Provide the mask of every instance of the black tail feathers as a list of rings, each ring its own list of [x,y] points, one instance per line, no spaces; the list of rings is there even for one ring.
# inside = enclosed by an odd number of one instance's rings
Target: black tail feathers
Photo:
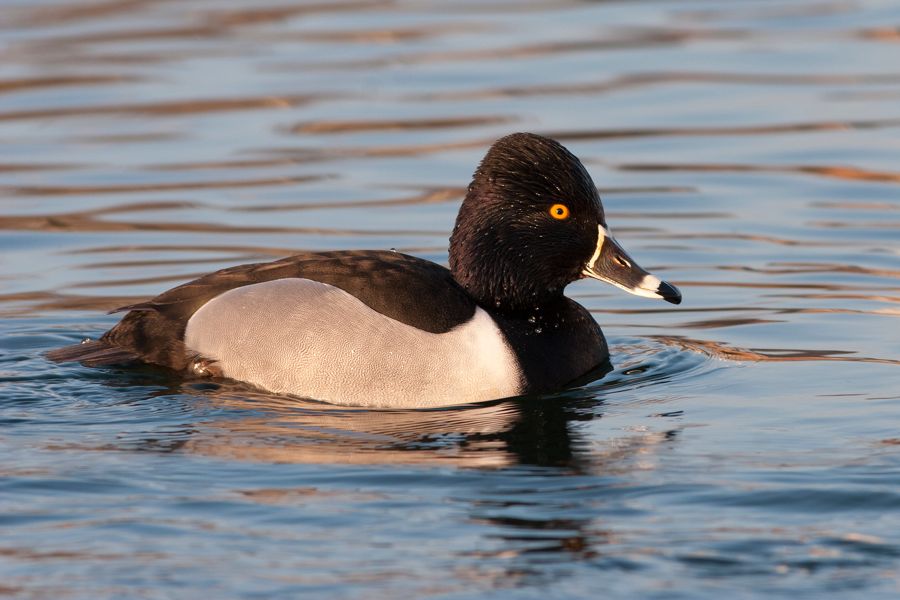
[[[64,362],[77,361],[87,366],[98,366],[128,363],[136,361],[140,358],[131,351],[111,344],[103,340],[87,341],[49,351],[44,355],[49,359],[56,362]]]

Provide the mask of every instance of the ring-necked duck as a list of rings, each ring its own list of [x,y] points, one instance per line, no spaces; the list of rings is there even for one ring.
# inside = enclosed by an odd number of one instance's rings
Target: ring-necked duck
[[[341,404],[393,407],[440,406],[558,390],[609,362],[608,346],[598,325],[587,310],[562,294],[569,283],[587,276],[605,281],[634,294],[680,303],[680,291],[640,268],[610,235],[596,187],[580,161],[559,143],[536,134],[518,133],[497,140],[480,163],[461,206],[450,241],[449,269],[428,261],[392,251],[347,251],[304,253],[268,263],[242,265],[221,270],[169,290],[151,300],[119,309],[129,313],[100,339],[51,351],[47,356],[56,361],[76,360],[91,366],[139,361],[168,367],[193,376],[221,376],[244,381],[264,389]]]

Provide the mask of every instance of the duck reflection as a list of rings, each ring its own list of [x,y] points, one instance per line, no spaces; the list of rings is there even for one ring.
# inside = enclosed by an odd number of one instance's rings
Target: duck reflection
[[[369,409],[334,405],[259,391],[240,382],[179,379],[148,366],[106,373],[103,385],[135,392],[132,402],[152,402],[157,416],[166,414],[184,422],[177,427],[162,432],[120,435],[120,442],[131,449],[155,452],[181,451],[245,461],[276,463],[339,464],[439,464],[467,468],[498,468],[520,465],[550,466],[581,470],[583,458],[577,448],[587,446],[573,427],[573,422],[600,418],[602,405],[595,388],[575,388],[550,396],[516,398],[434,409]],[[603,376],[612,369],[608,362],[572,384],[582,386]]]
[[[238,460],[270,463],[443,465],[464,468],[552,467],[560,474],[579,474],[615,470],[613,463],[628,455],[636,455],[649,443],[647,436],[626,435],[623,440],[609,440],[598,447],[598,440],[580,424],[602,417],[604,390],[612,391],[621,384],[622,375],[595,382],[612,370],[608,362],[576,382],[567,391],[539,397],[522,397],[434,409],[369,409],[334,405],[258,391],[237,381],[186,381],[173,378],[151,367],[120,372],[118,377],[105,381],[105,385],[135,390],[146,401],[150,395],[156,411],[180,413],[175,418],[189,420],[163,434],[157,431],[127,437],[126,447],[146,451],[179,451]],[[160,409],[162,399],[175,405]],[[628,374],[630,381],[648,376]]]
[[[186,384],[192,394],[201,394],[220,408],[227,409],[226,416],[194,424],[191,434],[180,448],[186,451],[243,460],[271,462],[342,464],[441,464],[473,468],[498,468],[519,465],[552,466],[580,470],[578,433],[571,426],[572,421],[589,420],[600,417],[596,395],[585,390],[564,392],[555,398],[519,398],[430,410],[372,410],[336,406],[255,392],[237,385],[197,386]]]

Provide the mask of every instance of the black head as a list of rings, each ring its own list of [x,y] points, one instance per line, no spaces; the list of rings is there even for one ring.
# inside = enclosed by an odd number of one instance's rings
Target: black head
[[[476,171],[460,209],[450,241],[450,266],[454,277],[480,304],[508,311],[528,311],[561,297],[567,284],[586,276],[603,279],[638,294],[651,279],[663,284],[636,266],[609,234],[599,196],[593,181],[580,161],[556,141],[531,133],[517,133],[499,139],[489,150]]]

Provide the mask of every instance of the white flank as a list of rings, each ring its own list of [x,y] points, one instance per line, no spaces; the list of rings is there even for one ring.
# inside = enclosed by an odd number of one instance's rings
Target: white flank
[[[428,407],[466,403],[517,395],[521,390],[521,373],[516,357],[490,315],[478,307],[470,320],[443,334],[430,333],[399,322],[372,309],[353,296],[336,287],[307,279],[293,278],[266,282],[229,290],[202,306],[188,321],[184,342],[190,350],[214,360],[226,377],[244,381],[273,392],[291,394],[339,404],[387,407]]]

